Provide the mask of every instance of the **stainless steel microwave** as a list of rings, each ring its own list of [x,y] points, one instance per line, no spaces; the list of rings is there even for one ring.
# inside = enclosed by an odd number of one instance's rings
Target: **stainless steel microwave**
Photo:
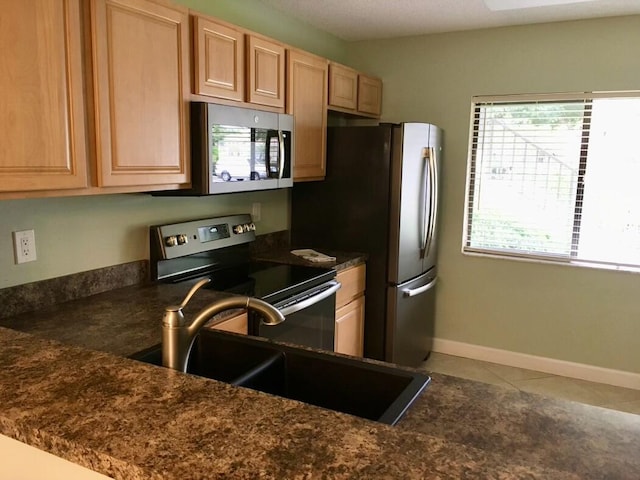
[[[292,187],[293,183],[292,177],[294,129],[293,115],[281,114],[202,102],[191,102],[192,190],[187,193],[198,195],[218,194]]]

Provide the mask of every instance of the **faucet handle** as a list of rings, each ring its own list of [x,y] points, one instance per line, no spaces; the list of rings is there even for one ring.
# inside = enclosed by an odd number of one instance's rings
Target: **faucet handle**
[[[210,282],[210,278],[204,278],[192,286],[180,305],[173,305],[165,307],[165,312],[163,316],[163,325],[170,327],[184,326],[185,322],[184,316],[182,310],[188,303],[194,294],[203,286]]]
[[[181,303],[182,304],[167,306],[164,311],[171,312],[177,312],[181,310],[185,307],[196,292],[203,286],[210,282],[210,278],[204,278],[199,281],[195,284],[191,288]]]
[[[194,284],[187,294],[182,302],[179,307],[181,309],[185,307],[188,303],[194,294],[202,287],[210,282],[212,280],[209,278],[204,278],[195,284]]]

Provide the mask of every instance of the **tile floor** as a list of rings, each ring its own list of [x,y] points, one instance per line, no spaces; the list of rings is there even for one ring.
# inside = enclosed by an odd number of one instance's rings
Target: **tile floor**
[[[552,397],[565,399],[636,414],[640,414],[640,390],[618,387],[513,367],[432,352],[429,358],[423,365],[426,370],[460,377],[501,386],[507,388],[536,393]]]

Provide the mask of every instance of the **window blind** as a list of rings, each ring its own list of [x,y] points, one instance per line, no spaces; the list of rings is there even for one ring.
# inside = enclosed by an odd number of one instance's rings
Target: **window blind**
[[[491,98],[474,97],[472,110],[467,183],[467,193],[463,251],[508,256],[521,256],[566,262],[575,261],[640,266],[640,195],[635,180],[640,172],[640,152],[638,136],[640,132],[640,92],[623,93],[554,95],[532,97],[518,96]]]

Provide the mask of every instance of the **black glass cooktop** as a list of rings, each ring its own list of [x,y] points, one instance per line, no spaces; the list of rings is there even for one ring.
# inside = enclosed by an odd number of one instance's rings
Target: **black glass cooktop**
[[[330,269],[259,261],[246,263],[218,269],[209,273],[212,282],[206,288],[257,297],[273,303],[309,289],[328,281],[335,277],[335,271]]]

